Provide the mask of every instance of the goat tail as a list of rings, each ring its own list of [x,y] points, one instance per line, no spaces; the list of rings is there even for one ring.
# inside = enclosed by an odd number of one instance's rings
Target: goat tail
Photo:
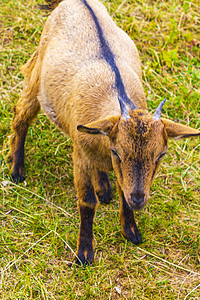
[[[40,9],[45,10],[52,11],[57,7],[59,3],[63,1],[64,0],[46,0],[44,1],[48,4],[43,5],[39,5]]]
[[[23,97],[28,99],[28,98],[32,99],[36,98],[39,90],[40,83],[41,63],[41,57],[40,52],[41,51],[37,50],[28,61],[27,63],[20,68],[24,76],[23,96]]]

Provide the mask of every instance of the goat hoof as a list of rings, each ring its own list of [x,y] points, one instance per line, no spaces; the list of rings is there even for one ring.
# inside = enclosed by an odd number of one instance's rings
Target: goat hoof
[[[140,234],[137,228],[135,228],[134,232],[130,229],[123,232],[122,233],[127,240],[132,242],[133,244],[137,245],[141,243],[142,243],[142,239]]]
[[[133,244],[137,245],[141,243],[142,243],[142,239],[140,234],[138,233],[138,234],[133,236],[135,237],[130,239],[130,240]]]
[[[11,174],[11,180],[17,184],[22,182],[26,179],[25,178],[23,175],[17,174]]]
[[[76,263],[78,266],[82,266],[84,267],[88,266],[93,262],[94,258],[93,252],[92,254],[91,251],[79,251],[79,253],[77,255],[76,259]]]
[[[136,245],[140,244],[141,242],[142,244],[142,239],[140,235],[137,235],[137,236],[133,234],[128,237],[128,236],[123,234],[126,239]]]

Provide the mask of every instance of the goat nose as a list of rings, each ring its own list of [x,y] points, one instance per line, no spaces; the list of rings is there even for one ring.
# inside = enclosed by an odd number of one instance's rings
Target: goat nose
[[[146,195],[142,192],[138,191],[137,192],[131,193],[131,197],[132,201],[137,203],[138,202],[143,202],[144,200],[144,196]]]
[[[139,192],[135,192],[131,193],[131,200],[135,209],[139,209],[143,207],[144,203],[144,199],[145,195],[144,192],[138,191]]]

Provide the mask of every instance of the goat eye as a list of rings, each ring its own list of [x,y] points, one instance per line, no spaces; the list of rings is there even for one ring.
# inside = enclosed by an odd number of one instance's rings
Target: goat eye
[[[165,151],[164,153],[163,153],[158,157],[157,161],[158,161],[163,158],[166,153]]]
[[[112,155],[120,161],[121,161],[118,154],[115,150],[111,149]]]

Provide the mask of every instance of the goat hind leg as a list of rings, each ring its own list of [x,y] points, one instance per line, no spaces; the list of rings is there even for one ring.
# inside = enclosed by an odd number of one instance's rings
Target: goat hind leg
[[[27,132],[28,128],[32,121],[36,116],[40,109],[39,103],[36,97],[32,98],[33,99],[27,98],[22,97],[14,108],[14,115],[12,125],[13,134],[11,135],[10,142],[10,150],[8,156],[9,160],[12,164],[11,174],[11,178],[16,182],[20,181],[21,183],[24,179],[24,145]]]
[[[111,200],[112,199],[111,186],[108,177],[107,173],[101,171],[97,171],[97,175],[95,179],[95,191],[101,204],[108,204]]]

